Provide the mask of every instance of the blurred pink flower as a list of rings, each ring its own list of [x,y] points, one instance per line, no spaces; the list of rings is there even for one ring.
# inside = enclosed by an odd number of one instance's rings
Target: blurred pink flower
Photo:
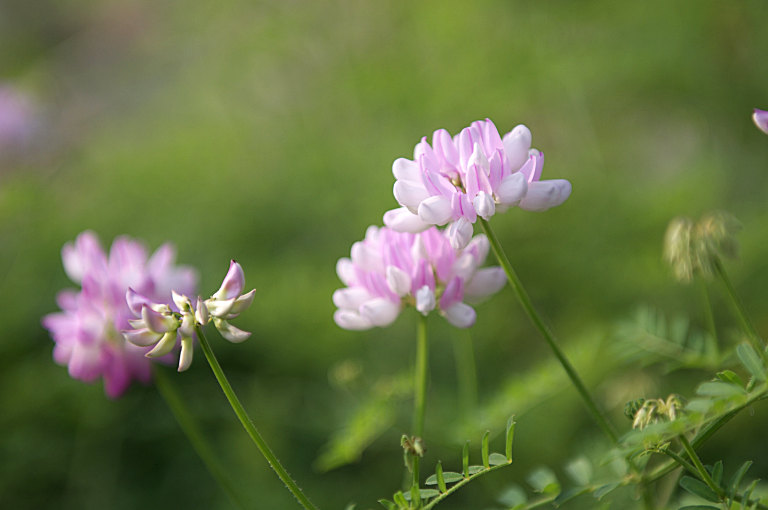
[[[754,109],[753,119],[758,128],[767,134],[768,134],[768,111],[758,109]]]
[[[334,291],[333,302],[338,308],[334,315],[335,322],[342,328],[353,330],[364,330],[375,326],[384,327],[394,322],[404,305],[411,305],[424,315],[435,309],[456,327],[467,328],[474,324],[476,316],[474,309],[463,301],[476,302],[500,290],[506,282],[505,275],[500,267],[479,268],[485,261],[489,248],[488,239],[483,235],[475,236],[464,249],[456,250],[450,244],[447,232],[432,227],[420,233],[398,232],[386,227],[370,226],[367,231],[365,239],[352,245],[351,258],[341,258],[337,264],[337,275],[347,287]]]
[[[12,152],[20,153],[28,146],[38,127],[38,115],[29,97],[20,91],[7,85],[0,84],[0,153]]]
[[[526,126],[520,124],[502,138],[491,120],[475,121],[453,138],[445,129],[434,131],[431,146],[425,136],[415,147],[413,160],[398,158],[393,165],[393,173],[396,179],[394,194],[401,208],[388,211],[384,216],[384,223],[395,230],[407,232],[420,232],[432,225],[442,225],[463,220],[461,224],[450,229],[450,239],[455,248],[462,248],[471,238],[472,226],[479,216],[487,220],[495,214],[513,206],[532,211],[541,211],[562,204],[570,195],[571,185],[566,179],[540,181],[544,158],[542,153],[531,148],[531,134]]]
[[[151,362],[144,354],[150,349],[127,343],[120,332],[130,327],[128,320],[134,317],[124,297],[129,287],[158,302],[171,303],[171,289],[194,293],[198,276],[190,267],[174,265],[175,253],[171,244],[164,244],[149,257],[144,245],[127,237],[119,237],[113,242],[108,257],[104,252],[96,235],[91,231],[80,233],[75,242],[66,244],[61,251],[65,271],[72,281],[82,286],[80,290],[62,290],[56,299],[62,311],[44,316],[42,323],[50,332],[55,343],[53,357],[56,362],[67,366],[72,377],[89,383],[103,377],[106,394],[113,399],[124,393],[134,378],[146,383],[151,379]]]

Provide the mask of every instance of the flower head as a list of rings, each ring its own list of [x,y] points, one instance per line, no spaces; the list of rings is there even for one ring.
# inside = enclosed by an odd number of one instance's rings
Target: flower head
[[[131,328],[123,331],[124,338],[132,344],[143,347],[154,346],[144,355],[150,358],[167,355],[180,340],[181,346],[178,367],[178,371],[184,371],[191,365],[193,354],[193,347],[196,336],[196,328],[212,321],[223,337],[232,342],[238,343],[247,339],[251,333],[239,329],[229,324],[228,320],[235,318],[252,303],[256,289],[242,295],[245,281],[242,267],[232,259],[230,268],[219,290],[211,297],[204,301],[198,296],[194,302],[185,295],[172,291],[173,306],[167,304],[154,302],[147,297],[129,288],[125,295],[125,299],[131,311],[137,319],[129,320]]]
[[[420,233],[399,232],[386,227],[370,226],[367,231],[365,239],[352,245],[351,258],[341,258],[337,264],[338,277],[348,287],[334,291],[333,300],[338,309],[333,316],[335,321],[342,329],[363,330],[376,326],[383,327],[392,323],[405,305],[411,305],[424,315],[436,309],[454,326],[465,328],[472,326],[476,317],[474,309],[463,302],[467,300],[475,302],[500,290],[506,281],[503,269],[496,267],[479,269],[487,257],[489,246],[487,238],[483,235],[475,236],[464,249],[455,249],[449,241],[448,234],[433,227]]]
[[[753,119],[757,127],[768,135],[768,111],[758,109],[754,109]]]
[[[520,124],[502,138],[491,120],[475,121],[453,138],[445,129],[434,131],[431,146],[425,137],[415,147],[413,160],[401,158],[393,163],[393,173],[396,179],[394,194],[401,208],[388,211],[384,216],[384,222],[388,227],[405,232],[420,232],[432,225],[442,225],[452,222],[450,240],[457,249],[464,247],[472,236],[472,227],[478,216],[487,220],[496,213],[513,206],[532,211],[542,211],[561,204],[567,199],[571,191],[571,184],[565,180],[540,181],[544,160],[542,152],[531,148],[531,134],[526,126]]]
[[[148,349],[125,341],[120,332],[130,326],[129,321],[133,316],[125,297],[127,289],[133,288],[157,302],[170,302],[172,289],[179,289],[188,293],[194,292],[197,279],[195,272],[190,267],[174,265],[175,252],[171,245],[165,243],[149,257],[143,244],[126,237],[119,237],[112,244],[109,255],[105,254],[96,235],[88,230],[79,235],[74,243],[67,243],[61,251],[65,271],[72,281],[81,285],[81,290],[64,290],[56,297],[62,311],[45,316],[42,323],[50,332],[55,343],[53,356],[57,363],[68,366],[71,377],[89,382],[103,378],[107,395],[114,398],[122,394],[134,378],[146,383],[151,379],[150,361],[143,356]]]

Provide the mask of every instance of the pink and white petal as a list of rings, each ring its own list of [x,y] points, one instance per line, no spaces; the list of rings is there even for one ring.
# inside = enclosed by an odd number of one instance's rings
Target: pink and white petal
[[[420,203],[418,209],[419,218],[424,222],[433,225],[443,225],[452,219],[453,213],[450,200],[441,196],[434,196],[428,198]]]
[[[357,331],[370,329],[374,326],[368,319],[361,316],[358,312],[349,310],[338,310],[334,312],[334,320],[338,326],[344,329]]]
[[[418,311],[425,316],[436,307],[436,300],[434,291],[428,286],[424,285],[416,291],[415,298],[415,306]]]
[[[441,155],[443,159],[453,167],[459,167],[459,154],[449,133],[444,129],[438,129],[433,133],[433,137],[432,139],[435,152]]]
[[[179,322],[173,317],[159,313],[146,306],[142,306],[141,317],[144,323],[150,331],[154,331],[156,333],[165,333],[177,329],[179,326]]]
[[[243,290],[245,282],[244,272],[240,264],[233,260],[231,260],[229,269],[219,289],[213,296],[214,298],[224,300],[235,298],[241,294]]]
[[[450,308],[455,304],[463,300],[464,292],[464,283],[462,278],[458,277],[454,277],[447,283],[440,300],[440,307],[442,311]]]
[[[474,236],[465,249],[465,253],[469,253],[474,257],[477,266],[481,265],[487,258],[490,248],[490,244],[485,234],[479,234]]]
[[[138,346],[145,347],[156,344],[161,339],[163,335],[162,333],[157,333],[152,331],[147,328],[141,328],[139,329],[123,331],[122,334],[127,341]]]
[[[390,290],[395,294],[400,297],[407,295],[411,290],[411,279],[410,275],[401,269],[393,265],[388,265],[385,270],[385,277]]]
[[[141,311],[144,306],[148,307],[153,308],[154,303],[147,297],[135,291],[130,286],[126,292],[125,300],[130,309],[137,317],[141,315]]]
[[[399,180],[395,182],[393,189],[394,197],[400,205],[407,207],[412,210],[416,210],[421,202],[430,196],[428,192],[420,182],[415,182]]]
[[[380,249],[378,250],[378,243],[369,242],[367,241],[358,241],[353,244],[351,250],[351,259],[354,265],[358,268],[367,271],[373,271],[378,269],[382,265]]]
[[[215,319],[214,324],[223,338],[233,343],[241,343],[250,337],[252,333],[241,330],[232,325],[225,320]]]
[[[232,307],[229,312],[229,315],[237,315],[241,313],[249,307],[252,303],[254,299],[256,290],[253,289],[247,293],[240,296],[236,299]]]
[[[87,382],[91,382],[97,379],[102,375],[104,368],[102,353],[100,345],[96,344],[90,345],[80,342],[75,342],[73,346],[70,357],[68,361],[68,371],[71,377]]]
[[[398,158],[393,163],[392,169],[394,177],[399,181],[421,182],[421,173],[418,165],[415,161],[404,158]]]
[[[460,328],[468,328],[474,325],[476,318],[476,313],[474,309],[462,302],[457,302],[447,309],[442,310],[442,314],[451,325]]]
[[[528,152],[531,146],[532,139],[530,130],[523,124],[517,126],[503,137],[503,143],[505,152],[512,171],[519,169],[527,160],[529,155]]]
[[[452,223],[448,228],[448,235],[451,246],[456,250],[461,250],[465,248],[472,238],[473,230],[473,225],[465,218],[463,217]]]
[[[487,193],[481,190],[474,199],[473,204],[475,210],[478,216],[482,217],[483,219],[488,220],[495,214],[495,204],[493,198]]]
[[[359,310],[360,315],[368,320],[373,326],[384,327],[390,325],[399,315],[401,307],[399,303],[394,303],[386,298],[375,298],[363,304]]]
[[[517,205],[524,197],[528,189],[528,183],[525,175],[521,172],[515,172],[503,178],[496,192],[496,195],[500,203],[507,206]]]
[[[506,275],[501,267],[491,267],[481,269],[476,272],[465,286],[464,293],[468,302],[477,303],[483,299],[497,292],[503,288],[507,281]]]
[[[393,230],[400,232],[418,233],[428,229],[431,225],[421,220],[419,216],[411,212],[405,207],[394,209],[384,212],[383,221],[385,225]]]
[[[768,134],[768,111],[758,109],[754,109],[753,120],[756,126],[762,131]]]
[[[555,180],[539,181],[530,183],[525,197],[521,200],[518,206],[522,209],[530,211],[543,211],[561,204],[571,195],[571,184],[568,180],[556,179]]]
[[[338,289],[334,292],[332,297],[334,305],[340,309],[351,310],[357,310],[364,303],[368,301],[372,298],[371,294],[365,289],[361,287],[349,287],[351,288]]]
[[[176,331],[170,331],[165,333],[154,348],[145,354],[146,357],[153,358],[163,356],[171,352],[175,346],[177,341],[177,335]]]
[[[355,266],[349,258],[343,257],[338,260],[336,266],[336,272],[339,278],[345,285],[350,286],[354,284],[355,280]]]
[[[178,367],[178,372],[182,372],[187,370],[192,363],[193,355],[193,337],[185,337],[183,336],[181,340],[181,347],[179,360]]]

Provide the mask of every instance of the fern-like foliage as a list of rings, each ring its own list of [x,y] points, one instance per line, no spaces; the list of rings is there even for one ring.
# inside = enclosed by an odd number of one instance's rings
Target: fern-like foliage
[[[515,422],[513,416],[507,422],[505,449],[505,453],[490,452],[489,445],[489,431],[484,434],[481,443],[481,457],[482,465],[470,465],[469,458],[469,440],[465,443],[462,453],[462,472],[443,471],[442,463],[438,461],[434,474],[428,477],[425,482],[426,487],[407,492],[399,491],[394,494],[391,500],[380,498],[379,503],[388,510],[412,510],[417,509],[430,510],[461,488],[480,477],[486,474],[510,465],[513,461],[512,456],[512,447],[514,439]]]

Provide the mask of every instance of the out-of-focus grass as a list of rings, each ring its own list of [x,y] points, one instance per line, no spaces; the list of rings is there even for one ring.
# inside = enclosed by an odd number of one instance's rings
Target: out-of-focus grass
[[[765,257],[768,139],[750,124],[751,107],[768,105],[767,4],[758,0],[735,3],[704,1],[621,3],[595,0],[579,2],[233,2],[217,7],[205,2],[50,2],[32,13],[21,0],[0,5],[0,78],[32,90],[45,110],[47,127],[33,154],[4,166],[0,178],[0,250],[3,333],[0,352],[0,501],[13,508],[162,508],[172,503],[226,509],[228,501],[213,485],[152,388],[135,388],[122,400],[109,402],[99,389],[72,380],[50,360],[51,341],[39,325],[40,316],[55,309],[54,294],[68,284],[58,256],[61,245],[89,227],[106,242],[123,233],[144,239],[153,249],[168,238],[177,244],[180,261],[200,268],[202,292],[215,290],[231,257],[243,263],[249,284],[259,289],[254,307],[237,322],[255,336],[237,347],[214,338],[215,347],[261,430],[310,494],[327,509],[355,500],[367,508],[400,484],[399,434],[408,428],[409,402],[402,403],[398,424],[372,445],[360,464],[316,477],[309,468],[327,439],[351,411],[355,399],[328,385],[326,373],[339,360],[356,359],[370,380],[395,374],[410,364],[415,322],[409,313],[388,329],[351,334],[331,322],[335,263],[394,202],[390,166],[395,157],[410,156],[418,139],[443,126],[453,134],[473,120],[489,116],[504,133],[522,121],[532,129],[535,146],[546,152],[545,177],[570,179],[575,190],[566,204],[543,215],[512,210],[492,222],[534,298],[568,348],[572,339],[602,332],[644,302],[699,317],[694,289],[675,286],[660,260],[660,243],[669,218],[714,209],[728,209],[744,223],[742,260],[728,266],[761,331],[768,331]],[[239,431],[199,355],[191,371],[175,378],[247,493],[260,508],[292,508],[293,502]],[[474,334],[482,403],[491,403],[502,382],[549,357],[508,291],[481,306]],[[580,453],[575,438],[596,432],[568,389],[554,403],[527,413],[520,423],[516,481],[537,465]],[[432,395],[426,431],[450,443],[438,430],[438,420],[454,421],[453,331],[434,319]],[[452,456],[456,445],[434,444],[429,455]],[[720,300],[717,320],[725,326],[731,318]],[[460,496],[445,508],[459,508],[473,500]]]

